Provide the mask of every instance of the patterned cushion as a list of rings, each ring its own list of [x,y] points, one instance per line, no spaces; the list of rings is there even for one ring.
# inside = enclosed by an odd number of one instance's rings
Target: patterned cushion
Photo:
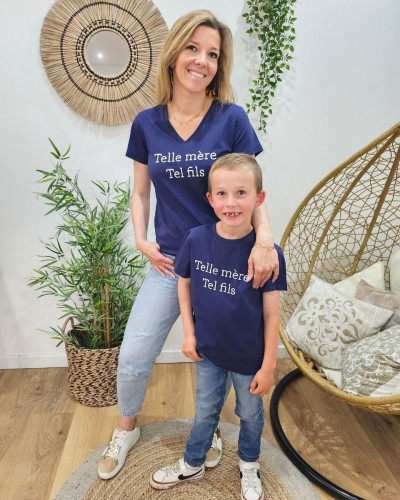
[[[395,291],[400,292],[400,247],[395,247],[392,252],[388,262],[390,282],[390,287],[391,291]]]
[[[393,315],[382,329],[385,330],[395,325],[400,323],[400,292],[395,292],[383,290],[372,286],[364,280],[361,280],[357,286],[356,297],[358,299],[392,311],[393,311]]]
[[[299,348],[314,361],[326,368],[341,369],[343,349],[346,345],[378,332],[391,316],[392,312],[382,308],[345,296],[337,291],[334,287],[315,276],[311,276],[310,284],[293,313],[287,325],[286,332],[288,337],[294,346]]]
[[[343,390],[356,395],[376,397],[400,394],[400,324],[391,328],[347,346],[344,350],[343,359],[342,375],[343,381]]]

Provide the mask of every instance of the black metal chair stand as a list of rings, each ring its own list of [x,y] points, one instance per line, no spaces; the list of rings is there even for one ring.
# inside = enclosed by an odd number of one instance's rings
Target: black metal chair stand
[[[288,385],[302,374],[299,369],[295,369],[280,380],[273,392],[270,404],[270,415],[271,425],[275,436],[282,450],[289,459],[308,479],[322,488],[337,499],[362,500],[366,500],[361,497],[355,495],[341,488],[327,479],[310,466],[297,452],[290,443],[282,428],[279,418],[279,414],[278,409],[280,398],[284,390]]]

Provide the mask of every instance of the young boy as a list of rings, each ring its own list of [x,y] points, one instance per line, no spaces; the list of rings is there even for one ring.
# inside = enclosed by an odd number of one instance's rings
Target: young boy
[[[254,157],[243,154],[233,153],[222,157],[215,162],[210,171],[207,197],[220,221],[191,229],[183,240],[174,264],[174,270],[179,276],[178,293],[184,332],[183,354],[196,362],[197,387],[195,419],[184,455],[176,464],[157,470],[150,478],[150,485],[157,489],[166,489],[183,482],[201,479],[205,473],[205,456],[210,447],[224,401],[227,376],[230,372],[236,395],[235,413],[240,417],[240,430],[238,448],[242,500],[264,500],[264,493],[260,478],[258,461],[264,419],[262,398],[272,387],[278,347],[279,314],[279,290],[286,290],[285,262],[281,249],[265,247],[265,251],[277,251],[280,265],[279,278],[273,283],[271,277],[261,289],[253,289],[247,278],[247,259],[253,246],[257,244],[251,221],[254,208],[264,203],[265,193],[262,189],[262,171]]]

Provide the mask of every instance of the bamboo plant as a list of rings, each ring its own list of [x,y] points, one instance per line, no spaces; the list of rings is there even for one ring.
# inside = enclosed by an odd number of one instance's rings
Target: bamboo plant
[[[55,296],[62,313],[59,319],[72,316],[77,325],[69,332],[64,332],[61,327],[51,327],[52,337],[60,341],[70,342],[78,347],[91,349],[116,347],[121,344],[126,323],[134,300],[143,277],[143,272],[146,262],[139,252],[124,242],[124,231],[129,220],[130,196],[129,182],[117,182],[112,185],[108,182],[92,181],[97,191],[96,201],[90,205],[79,186],[78,175],[73,178],[69,177],[63,165],[68,158],[70,147],[63,155],[50,139],[53,149],[51,153],[57,160],[51,171],[37,170],[41,175],[39,183],[47,186],[47,191],[36,194],[50,207],[46,215],[56,212],[62,217],[54,235],[44,244],[46,253],[40,256],[41,266],[34,270],[35,275],[27,283],[38,290],[41,296]]]

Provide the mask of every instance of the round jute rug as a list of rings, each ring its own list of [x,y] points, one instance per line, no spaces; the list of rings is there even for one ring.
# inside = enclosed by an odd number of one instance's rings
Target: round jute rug
[[[124,467],[112,480],[104,481],[97,477],[97,465],[105,445],[92,454],[89,458],[66,482],[54,500],[115,500],[119,499],[142,500],[238,500],[240,496],[240,482],[238,465],[237,446],[239,427],[228,423],[219,423],[223,442],[223,456],[219,465],[213,469],[207,469],[204,479],[191,483],[186,483],[167,490],[154,490],[149,483],[149,477],[154,470],[174,462],[183,455],[185,444],[190,432],[192,420],[176,419],[141,426],[141,437],[138,443],[129,453]],[[315,500],[319,498],[313,486],[294,466],[278,448],[262,438],[260,460],[260,472],[265,492],[265,498],[269,500]]]

